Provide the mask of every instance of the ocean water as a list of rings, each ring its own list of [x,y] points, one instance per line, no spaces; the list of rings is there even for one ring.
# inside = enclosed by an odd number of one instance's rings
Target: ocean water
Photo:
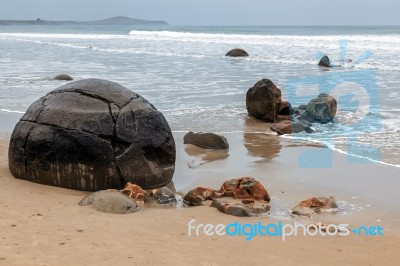
[[[400,27],[393,26],[365,27],[181,27],[169,26],[158,28],[152,27],[108,26],[1,26],[0,31],[0,112],[4,115],[11,113],[23,114],[32,102],[65,82],[50,80],[52,76],[62,73],[70,74],[74,79],[99,78],[112,80],[138,93],[154,104],[165,116],[173,131],[254,132],[258,129],[250,126],[245,104],[245,95],[248,89],[262,78],[269,78],[281,89],[283,96],[295,106],[303,104],[323,91],[330,92],[339,99],[339,110],[334,122],[323,125],[315,125],[313,134],[299,133],[286,137],[303,141],[322,142],[332,149],[385,164],[400,167],[400,66],[399,62],[400,44]],[[319,68],[317,64],[322,54],[327,54],[334,63],[342,66],[326,70]],[[225,58],[225,53],[235,47],[243,48],[251,55],[247,58]],[[293,88],[293,83],[299,79],[305,80],[308,84]],[[352,63],[345,63],[342,59],[352,59]]]

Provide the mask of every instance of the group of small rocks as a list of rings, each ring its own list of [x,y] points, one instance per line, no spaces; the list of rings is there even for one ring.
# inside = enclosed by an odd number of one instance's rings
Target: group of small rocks
[[[183,202],[182,207],[199,206],[205,206],[206,202],[210,206],[225,214],[241,217],[250,217],[267,215],[270,210],[270,197],[264,186],[258,181],[251,177],[240,177],[242,178],[228,180],[223,183],[220,189],[216,190],[212,188],[200,186],[192,189],[183,196]],[[79,206],[89,206],[98,211],[119,214],[124,214],[138,212],[141,207],[157,207],[162,206],[177,207],[178,202],[176,193],[167,187],[163,187],[146,191],[139,186],[128,182],[122,190],[111,189],[98,191],[90,194],[79,202]],[[313,214],[322,212],[322,210],[336,210],[338,207],[333,197],[313,197],[300,202],[290,211],[294,215],[309,217]]]
[[[262,79],[256,83],[253,87],[249,89],[246,95],[246,107],[250,115],[260,120],[270,123],[271,129],[281,135],[286,134],[298,133],[304,131],[310,133],[314,132],[311,128],[313,123],[320,123],[324,124],[332,121],[336,115],[337,107],[337,102],[335,98],[327,94],[322,93],[317,97],[311,100],[305,105],[301,105],[297,108],[293,108],[291,104],[287,101],[282,99],[281,95],[281,91],[270,79]]]
[[[313,131],[311,127],[313,123],[320,123],[324,124],[332,121],[336,115],[337,107],[337,102],[335,98],[327,94],[322,93],[316,98],[295,108],[292,107],[291,103],[281,98],[281,91],[270,79],[262,79],[256,83],[253,87],[249,89],[246,95],[246,107],[250,115],[258,119],[271,124],[271,129],[280,135],[285,134],[299,133],[304,131],[311,134]],[[242,57],[249,56],[247,52],[239,48],[235,48],[228,52],[225,56],[236,57]],[[322,67],[333,67],[328,56],[324,55],[319,62],[318,65]],[[346,61],[351,63],[351,60]]]

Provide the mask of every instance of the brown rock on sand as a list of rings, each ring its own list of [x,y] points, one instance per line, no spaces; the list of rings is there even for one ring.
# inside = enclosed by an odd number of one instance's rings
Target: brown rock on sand
[[[201,205],[202,202],[206,200],[210,200],[223,197],[231,197],[236,199],[253,200],[264,202],[270,202],[270,197],[268,193],[262,184],[258,181],[251,177],[241,177],[243,178],[233,179],[224,182],[219,191],[211,188],[199,187],[191,190],[184,196],[183,200],[190,205]]]
[[[126,195],[130,198],[136,201],[143,203],[145,198],[147,194],[148,193],[139,186],[128,182],[120,192]]]
[[[211,188],[201,187],[196,187],[188,192],[183,198],[184,202],[185,202],[189,205],[202,205],[202,202],[206,200],[210,200],[213,198],[218,198],[222,197],[222,194],[215,190]]]
[[[292,214],[307,216],[309,216],[315,213],[320,213],[322,208],[323,209],[334,209],[338,208],[337,204],[334,198],[335,197],[313,197],[302,201],[295,206],[292,210]]]
[[[211,207],[213,207],[217,208],[220,212],[231,215],[241,217],[249,217],[256,216],[267,213],[270,209],[270,205],[266,204],[262,206],[257,208],[253,207],[250,207],[243,203],[230,203],[222,199],[215,199],[211,205]]]
[[[253,199],[259,201],[270,202],[270,197],[268,193],[262,184],[258,181],[251,177],[242,177],[242,178],[227,180],[229,181],[225,181],[221,187],[220,191],[224,196],[228,196],[232,197],[236,199]]]

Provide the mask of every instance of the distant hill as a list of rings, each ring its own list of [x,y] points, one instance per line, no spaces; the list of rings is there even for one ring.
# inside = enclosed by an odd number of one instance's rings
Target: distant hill
[[[50,21],[38,19],[34,20],[0,20],[0,25],[168,25],[168,23],[164,21],[152,21],[136,19],[122,16],[114,17],[100,20],[90,21]]]

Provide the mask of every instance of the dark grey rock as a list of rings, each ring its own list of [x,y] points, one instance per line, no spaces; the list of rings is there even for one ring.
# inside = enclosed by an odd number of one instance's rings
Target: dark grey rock
[[[337,210],[338,206],[334,198],[335,197],[313,197],[306,200],[299,202],[296,206],[291,209],[292,210],[292,214],[302,216],[308,216],[308,217],[315,213],[320,213],[323,211],[331,210],[329,211],[334,212]]]
[[[325,55],[320,59],[320,60],[318,64],[318,66],[327,67],[331,67],[331,63],[329,57]]]
[[[307,109],[307,105],[303,104],[299,106],[298,109],[301,110],[306,110]]]
[[[116,83],[104,80],[88,79],[69,83],[51,92],[32,104],[16,126],[10,140],[9,155],[9,165],[11,173],[17,178],[39,183],[73,189],[92,191],[111,188],[121,189],[127,182],[135,183],[145,189],[165,186],[171,181],[175,167],[175,143],[169,126],[163,115],[142,97]]]
[[[239,48],[236,48],[231,50],[224,56],[237,57],[246,57],[250,55],[245,51],[244,50]]]
[[[203,132],[195,133],[190,131],[190,132],[185,135],[184,138],[184,144],[190,144],[203,148],[221,150],[225,150],[229,149],[229,145],[226,138],[223,136],[212,133],[201,133]]]
[[[280,89],[276,87],[272,81],[268,79],[262,79],[256,83],[253,87],[249,89],[246,95],[246,106],[248,113],[258,119],[262,120],[266,122],[275,122],[277,116],[279,112],[281,105],[281,93]]]
[[[81,206],[90,206],[94,209],[98,211],[111,213],[118,214],[122,214],[133,213],[139,211],[139,207],[136,202],[127,196],[120,192],[115,190],[102,190],[90,194],[83,199],[78,203]]]
[[[148,194],[148,198],[152,200],[156,201],[157,204],[162,205],[176,205],[177,203],[177,201],[174,192],[172,192],[169,188],[165,187],[161,187],[163,188],[154,189],[149,193]]]
[[[310,117],[308,118],[311,118],[307,120],[311,122],[327,123],[331,121],[332,121],[336,114],[337,108],[337,102],[335,98],[327,94],[321,93],[317,98],[313,99],[308,103],[306,111],[306,116]]]
[[[73,79],[72,77],[66,74],[61,74],[56,76],[52,79],[56,80],[67,81],[72,81]]]

